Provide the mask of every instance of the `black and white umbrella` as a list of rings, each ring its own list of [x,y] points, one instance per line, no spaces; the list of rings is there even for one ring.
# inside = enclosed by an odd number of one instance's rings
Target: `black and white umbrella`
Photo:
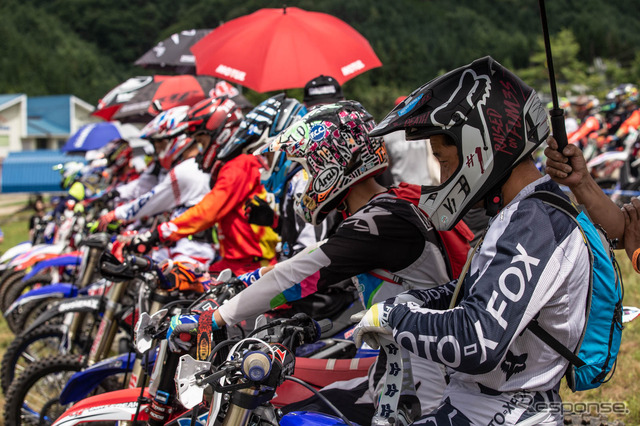
[[[180,74],[195,74],[195,60],[194,55],[190,52],[190,47],[213,30],[210,29],[193,29],[176,33],[161,41],[138,59],[133,64],[146,68],[170,70]]]

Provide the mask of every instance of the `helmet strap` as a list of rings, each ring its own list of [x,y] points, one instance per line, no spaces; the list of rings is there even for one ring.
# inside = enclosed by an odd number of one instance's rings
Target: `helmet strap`
[[[343,220],[347,219],[350,215],[348,211],[348,207],[346,203],[346,200],[344,200],[337,206],[336,210],[341,214]]]
[[[503,199],[502,188],[511,175],[511,171],[505,176],[503,177],[498,184],[488,191],[484,198],[484,205],[487,215],[491,217],[496,216],[503,206]]]
[[[501,186],[493,189],[486,194],[484,202],[485,209],[488,216],[492,217],[496,215],[500,211],[503,206],[503,198],[501,190]]]

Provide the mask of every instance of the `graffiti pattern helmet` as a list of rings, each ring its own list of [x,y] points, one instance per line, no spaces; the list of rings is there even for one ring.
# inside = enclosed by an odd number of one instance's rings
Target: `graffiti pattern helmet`
[[[297,119],[303,117],[307,112],[306,108],[297,99],[287,98],[285,94],[281,93],[264,101],[246,115],[237,132],[226,145],[220,148],[218,159],[224,162],[228,161],[243,153],[253,152],[257,148],[264,144],[268,139],[276,136],[290,125]]]
[[[237,130],[241,122],[244,117],[238,105],[226,96],[222,96],[206,99],[201,101],[190,108],[185,119],[187,126],[186,131],[188,135],[194,137],[201,133],[205,133],[211,136],[211,140],[207,146],[203,147],[203,151],[198,157],[197,162],[204,172],[210,172],[216,159],[217,153],[220,147],[226,144]]]
[[[368,178],[383,172],[388,167],[388,155],[382,138],[371,138],[368,133],[375,125],[373,118],[357,101],[341,101],[337,103],[325,105],[313,110],[273,140],[267,149],[273,152],[284,151],[289,159],[302,165],[308,177],[308,183],[306,189],[302,194],[296,195],[294,209],[304,220],[315,225],[321,223],[330,212],[338,207],[346,198],[354,185]]]
[[[372,131],[370,135],[381,136],[404,128],[407,139],[427,139],[430,135],[441,134],[451,136],[458,150],[459,164],[457,169],[447,181],[436,187],[423,187],[419,206],[432,218],[437,230],[450,230],[474,204],[484,199],[491,198],[509,176],[512,169],[546,139],[549,133],[547,114],[536,92],[491,57],[486,57],[441,76],[418,88],[406,99],[389,113],[385,119]]]

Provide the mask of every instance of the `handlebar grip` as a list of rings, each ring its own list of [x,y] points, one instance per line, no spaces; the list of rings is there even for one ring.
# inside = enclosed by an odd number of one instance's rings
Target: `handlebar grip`
[[[127,266],[123,265],[116,265],[106,262],[102,262],[101,266],[100,264],[100,269],[102,273],[105,273],[113,276],[117,276],[120,275],[125,272]]]
[[[551,121],[552,131],[554,137],[558,144],[558,151],[562,152],[567,145],[568,141],[565,127],[564,110],[561,108],[554,108],[549,111]]]
[[[253,381],[260,381],[269,375],[271,368],[271,360],[265,353],[256,351],[245,355],[242,364],[242,371],[245,377]]]
[[[319,333],[319,335],[331,330],[333,326],[332,320],[328,319],[323,319],[316,322]]]
[[[148,258],[139,256],[131,255],[130,254],[129,260],[132,265],[140,269],[145,270],[149,269],[151,266],[151,262]]]

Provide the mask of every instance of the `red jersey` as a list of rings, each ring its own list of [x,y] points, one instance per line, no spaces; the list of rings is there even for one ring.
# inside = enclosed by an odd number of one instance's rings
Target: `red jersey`
[[[260,181],[260,162],[254,155],[242,154],[223,165],[219,172],[213,188],[200,202],[172,221],[161,224],[158,229],[161,241],[175,241],[209,228],[217,223],[222,257],[228,260],[268,260],[275,258],[275,246],[279,238],[271,228],[249,224],[245,216],[244,203],[255,196],[265,197],[266,192]]]

